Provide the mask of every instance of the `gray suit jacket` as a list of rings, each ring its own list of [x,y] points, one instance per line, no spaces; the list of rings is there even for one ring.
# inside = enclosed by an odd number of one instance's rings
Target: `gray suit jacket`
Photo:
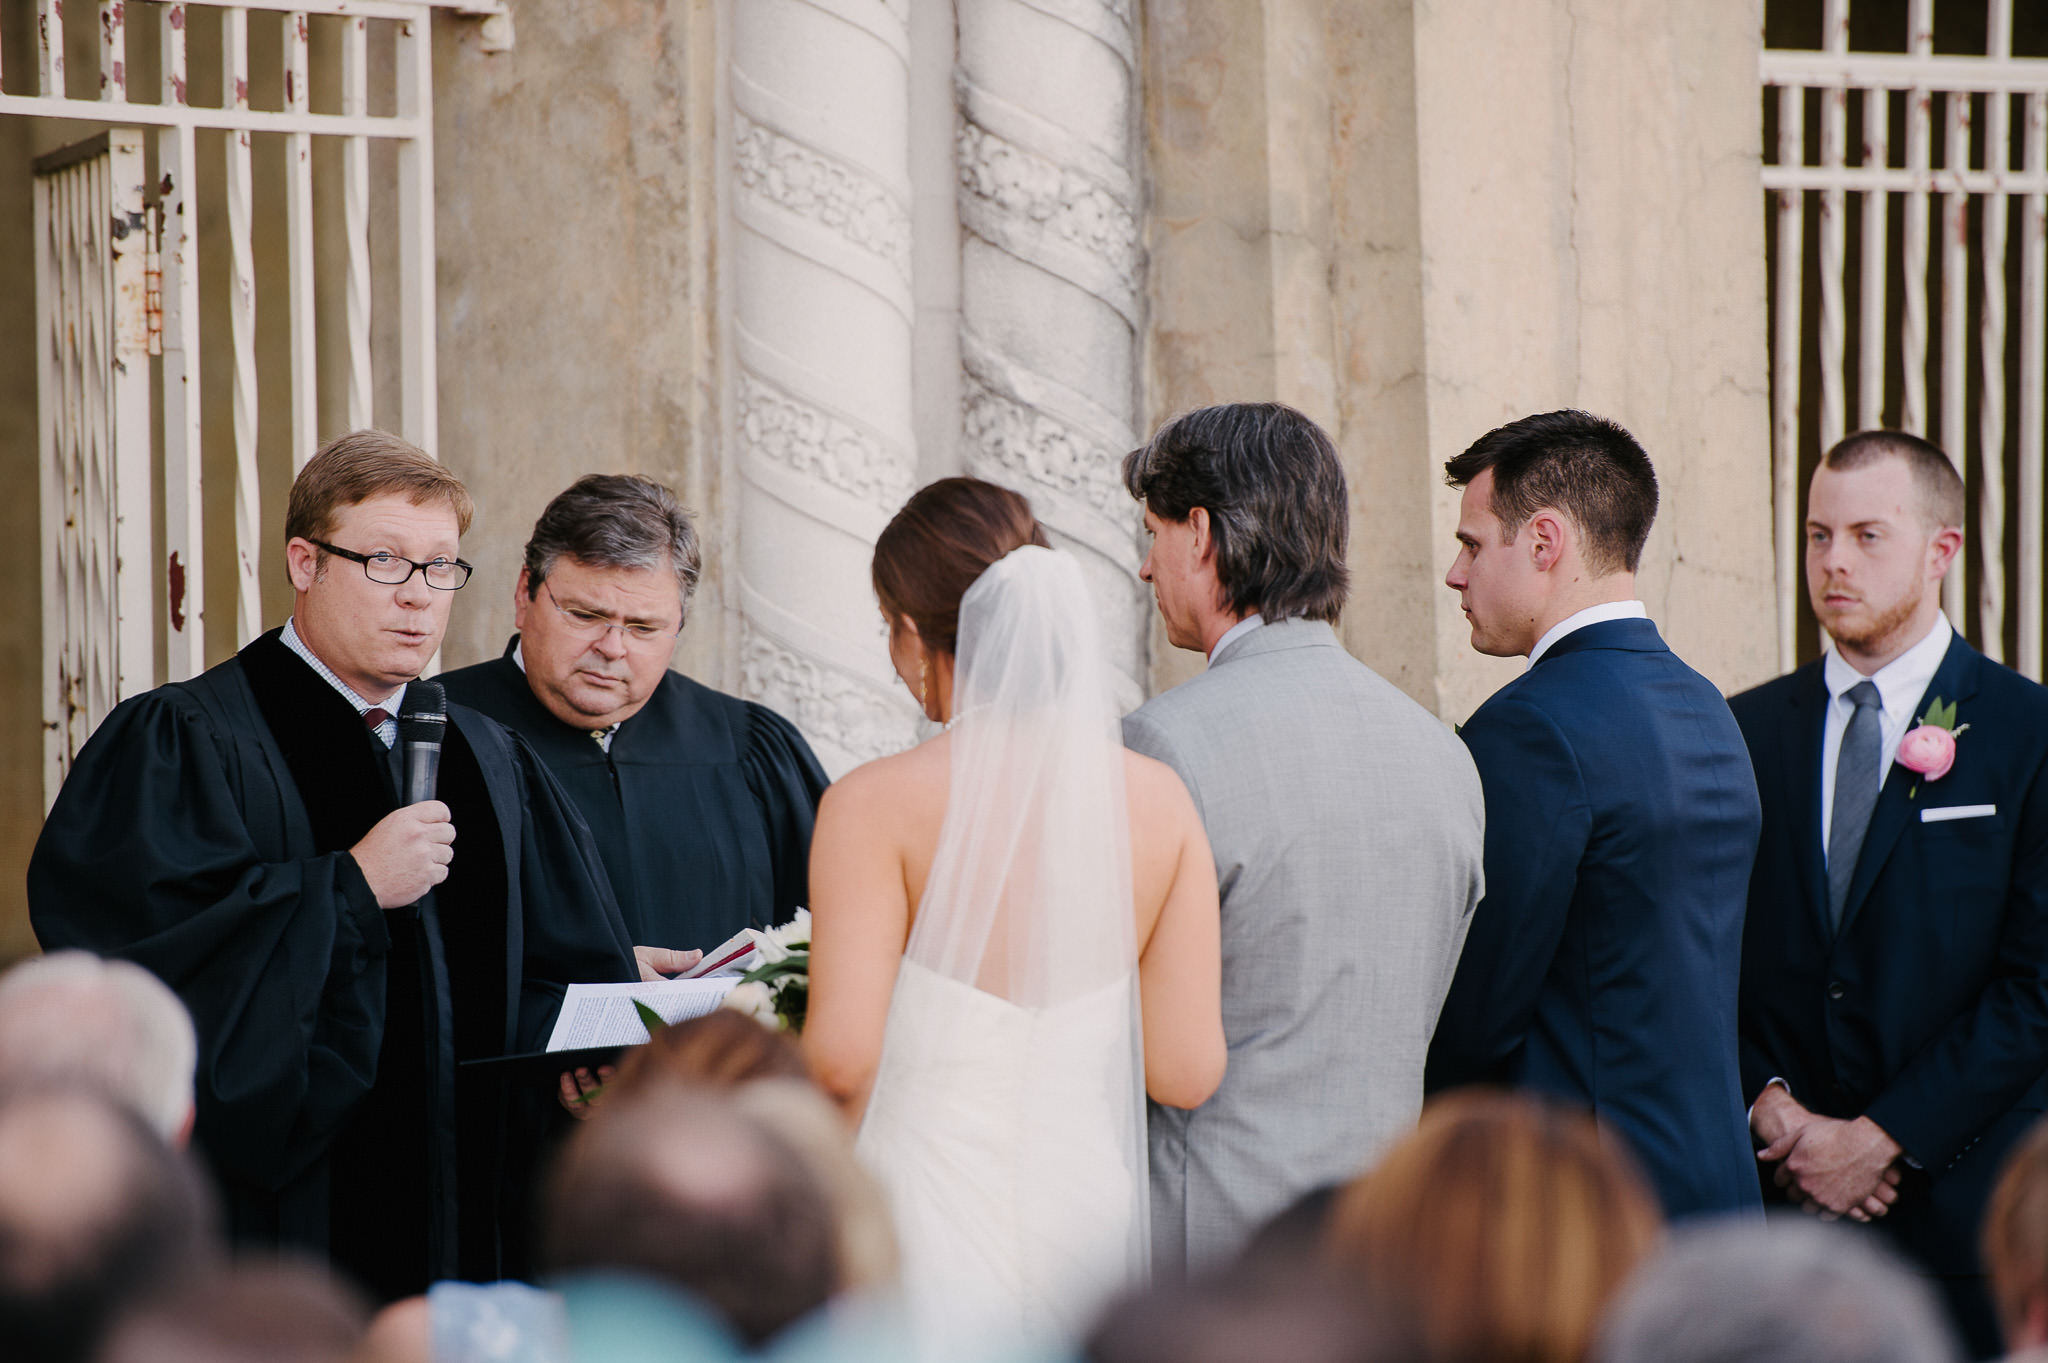
[[[1312,1189],[1354,1176],[1383,1145],[1412,1127],[1421,1108],[1426,1053],[1483,883],[1483,796],[1475,765],[1453,731],[1345,651],[1328,624],[1295,619],[1260,627],[1232,641],[1204,673],[1150,701],[1123,721],[1126,745],[1174,767],[1192,795],[1212,843],[1221,894],[1223,1010],[1229,1066],[1217,1094],[1193,1112],[1151,1106],[1150,1145],[1155,1271],[1169,1277],[1230,1258],[1262,1223]]]

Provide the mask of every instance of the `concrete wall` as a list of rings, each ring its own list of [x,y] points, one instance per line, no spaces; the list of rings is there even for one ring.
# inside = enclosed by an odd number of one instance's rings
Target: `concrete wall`
[[[479,510],[464,553],[479,569],[454,616],[443,658],[450,667],[497,655],[511,631],[511,593],[524,543],[544,503],[584,472],[634,472],[671,484],[698,515],[708,561],[676,664],[716,686],[730,680],[723,626],[726,551],[715,431],[719,382],[710,233],[717,167],[713,123],[717,75],[713,0],[524,0],[513,5],[517,41],[510,52],[483,53],[477,24],[443,17],[435,26],[441,457],[467,479]]]
[[[1461,719],[1520,666],[1473,656],[1455,596],[1439,583],[1451,554],[1458,496],[1441,485],[1441,464],[1491,427],[1534,411],[1583,406],[1629,425],[1657,462],[1665,497],[1640,586],[1674,648],[1728,690],[1760,680],[1772,671],[1769,474],[1755,4],[1673,7],[1658,0],[1536,1],[1507,7],[1481,0],[1158,0],[1148,7],[1148,117],[1154,193],[1150,412],[1154,419],[1205,402],[1279,397],[1329,425],[1352,477],[1354,589],[1342,632],[1352,650],[1446,719]],[[1155,667],[1155,683],[1171,684],[1200,663],[1184,655]]]

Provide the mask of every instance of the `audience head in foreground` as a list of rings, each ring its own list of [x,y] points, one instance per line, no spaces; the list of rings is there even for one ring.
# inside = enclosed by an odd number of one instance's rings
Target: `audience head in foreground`
[[[181,1148],[189,1138],[194,1114],[195,1032],[189,1013],[171,989],[146,969],[127,961],[102,959],[84,951],[65,950],[23,961],[0,975],[0,1091],[41,1084],[90,1085],[136,1112],[166,1141]]]
[[[1657,1244],[1661,1227],[1657,1205],[1627,1154],[1586,1115],[1546,1101],[1487,1090],[1463,1090],[1435,1100],[1425,1108],[1417,1128],[1339,1196],[1325,1240],[1330,1259],[1360,1276],[1372,1300],[1404,1305],[1430,1358],[1508,1363],[1576,1363],[1585,1356],[1604,1312],[1620,1286]]]
[[[1125,488],[1144,505],[1144,523],[1153,543],[1139,576],[1152,584],[1171,644],[1208,653],[1231,626],[1256,613],[1268,624],[1296,618],[1335,623],[1346,599],[1349,579],[1345,560],[1350,512],[1344,471],[1329,436],[1301,412],[1277,403],[1239,403],[1207,407],[1175,417],[1123,461]]]
[[[1456,538],[1462,547],[1444,581],[1461,596],[1476,652],[1493,656],[1527,656],[1551,626],[1593,605],[1633,597],[1633,579],[1658,508],[1658,484],[1647,453],[1627,430],[1605,418],[1573,409],[1528,416],[1491,431],[1445,465],[1448,484],[1463,490]]]
[[[544,1212],[543,1251],[553,1274],[634,1273],[687,1293],[725,1322],[749,1346],[759,1345],[820,1306],[832,1295],[841,1275],[829,1200],[798,1155],[760,1121],[741,1112],[728,1096],[706,1089],[650,1092],[599,1114],[572,1137],[552,1177]]]
[[[1158,1285],[1122,1299],[1107,1310],[1081,1351],[1086,1363],[1283,1363],[1408,1363],[1428,1358],[1390,1318],[1372,1309],[1368,1298],[1328,1275],[1296,1267],[1286,1272],[1242,1267],[1178,1283]]]
[[[11,1363],[79,1363],[91,1357],[110,1321],[213,1257],[213,1216],[207,1192],[197,1173],[131,1111],[87,1089],[38,1089],[0,1100],[0,1340]]]
[[[115,1329],[95,1363],[339,1363],[354,1356],[365,1330],[366,1308],[361,1299],[325,1271],[304,1263],[255,1261],[207,1274],[131,1314]]]
[[[1596,1363],[1958,1363],[1960,1356],[1929,1286],[1866,1235],[1784,1214],[1767,1222],[1750,1219],[1706,1223],[1675,1232],[1666,1251],[1644,1268],[1616,1303],[1594,1354]]]
[[[2036,1124],[2010,1155],[1985,1212],[1982,1231],[1982,1253],[2006,1346],[2015,1353],[2048,1352],[2048,1120]]]

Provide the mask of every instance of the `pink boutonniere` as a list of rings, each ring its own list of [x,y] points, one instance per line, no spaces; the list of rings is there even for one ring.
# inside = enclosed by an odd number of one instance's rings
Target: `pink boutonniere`
[[[1949,772],[1955,762],[1957,737],[1968,729],[1968,724],[1956,725],[1956,704],[1933,697],[1926,713],[1902,739],[1895,760],[1900,764],[1930,782],[1940,779]],[[1909,799],[1917,796],[1917,781],[1909,794]]]

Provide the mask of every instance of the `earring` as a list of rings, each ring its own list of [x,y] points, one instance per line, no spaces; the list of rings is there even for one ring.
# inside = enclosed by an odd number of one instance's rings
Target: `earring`
[[[929,703],[927,695],[928,683],[928,659],[921,655],[920,661],[919,696],[921,709],[929,713]]]

